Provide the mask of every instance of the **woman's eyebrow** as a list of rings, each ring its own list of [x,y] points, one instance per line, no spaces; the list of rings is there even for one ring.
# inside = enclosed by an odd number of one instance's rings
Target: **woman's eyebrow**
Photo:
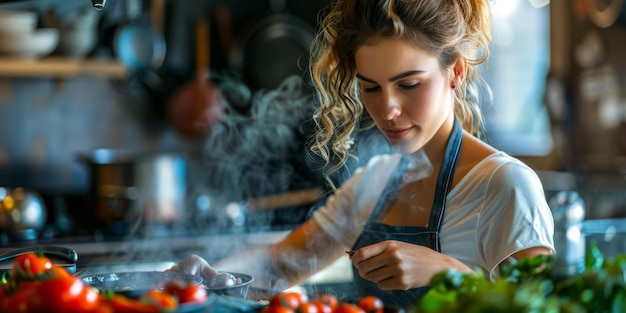
[[[417,70],[411,70],[413,71],[409,71],[401,73],[390,78],[388,81],[391,82],[410,76],[422,73],[425,71]],[[366,77],[358,73],[357,72],[356,76],[358,79],[372,83],[376,83],[376,81],[372,79]]]

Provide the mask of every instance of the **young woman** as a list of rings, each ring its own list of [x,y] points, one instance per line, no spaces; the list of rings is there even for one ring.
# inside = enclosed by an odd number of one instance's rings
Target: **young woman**
[[[398,153],[374,157],[345,183],[338,187],[325,205],[316,211],[313,217],[276,244],[263,249],[245,252],[214,264],[216,268],[246,272],[269,286],[285,288],[300,282],[351,250],[356,251],[352,257],[357,295],[375,294],[389,303],[410,307],[425,292],[433,274],[450,269],[465,271],[482,270],[493,279],[499,276],[499,267],[510,259],[553,253],[553,220],[539,180],[534,171],[518,160],[486,144],[477,137],[481,122],[479,107],[480,78],[476,67],[487,59],[490,40],[490,10],[488,0],[337,0],[323,21],[313,51],[312,74],[321,105],[315,117],[319,127],[311,149],[328,161],[338,159],[339,163],[331,164],[329,173],[341,167],[350,155],[351,142],[360,118],[367,112]],[[214,269],[197,255],[175,265],[172,270],[209,276]],[[424,153],[434,170],[428,175],[414,175],[415,157]]]

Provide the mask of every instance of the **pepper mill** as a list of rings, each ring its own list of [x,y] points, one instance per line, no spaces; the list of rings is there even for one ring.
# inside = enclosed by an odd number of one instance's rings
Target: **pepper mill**
[[[558,278],[566,278],[574,276],[584,271],[585,248],[585,236],[583,232],[583,222],[585,215],[585,208],[584,203],[577,191],[560,191],[551,198],[549,204],[553,214],[555,226],[554,240],[555,244],[556,254],[553,270],[554,276]]]

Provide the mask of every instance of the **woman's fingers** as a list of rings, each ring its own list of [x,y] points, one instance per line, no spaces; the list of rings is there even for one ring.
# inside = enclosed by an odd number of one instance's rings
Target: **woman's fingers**
[[[196,255],[192,254],[186,259],[180,261],[175,265],[171,267],[169,271],[170,271],[200,276],[207,281],[211,279],[218,274],[218,271],[213,268],[202,258]]]

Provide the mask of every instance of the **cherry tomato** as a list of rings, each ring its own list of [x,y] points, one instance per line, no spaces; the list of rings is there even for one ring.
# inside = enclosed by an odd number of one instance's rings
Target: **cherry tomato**
[[[5,313],[22,312],[26,312],[29,306],[23,307],[28,303],[29,299],[36,295],[34,293],[36,288],[22,288],[18,289],[12,293],[7,295],[7,297],[3,299],[2,304],[0,311]],[[37,281],[33,281],[33,284],[37,283],[41,283]],[[24,307],[24,309],[21,308]]]
[[[52,267],[53,268],[49,271],[49,278],[53,279],[56,278],[61,278],[74,276],[72,274],[68,272],[65,268],[53,264]]]
[[[355,304],[352,303],[342,302],[337,305],[337,306],[333,313],[366,313],[364,310]]]
[[[17,256],[13,261],[11,271],[11,275],[12,279],[19,280],[23,280],[36,279],[40,276],[44,275],[54,266],[50,259],[46,257],[32,252],[28,252]]]
[[[179,303],[202,303],[208,300],[208,294],[206,289],[199,285],[195,285],[191,284],[187,285],[183,285],[177,282],[168,283],[164,288],[164,291],[169,293],[177,297]]]
[[[128,297],[120,294],[115,294],[107,300],[107,304],[111,307],[113,312],[118,313],[157,313],[161,311],[160,307],[154,303],[148,302],[142,302]]]
[[[303,293],[298,291],[290,290],[275,295],[270,298],[270,306],[278,306],[290,308],[295,310],[303,303],[308,302],[308,297]]]
[[[316,298],[316,301],[318,301],[327,305],[332,309],[334,310],[337,306],[339,302],[335,295],[329,294],[322,294]]]
[[[263,311],[263,313],[294,313],[296,312],[295,309],[288,307],[277,305],[270,305],[266,307],[265,307]]]
[[[296,311],[299,313],[320,313],[318,310],[317,306],[314,303],[310,302],[304,302],[300,304]]]
[[[357,303],[357,307],[358,306],[363,309],[366,313],[383,313],[384,309],[384,304],[382,300],[381,299],[374,296],[364,296],[366,297],[362,297]]]
[[[80,279],[73,277],[65,277],[65,278],[41,280],[42,281],[23,282],[18,286],[18,290],[5,301],[4,308],[6,312],[89,312],[95,310],[100,303],[101,298],[97,292],[91,287],[83,283]]]
[[[140,300],[157,304],[159,306],[163,309],[168,310],[175,310],[178,305],[178,301],[175,296],[170,293],[162,291],[158,291],[153,289],[148,292],[140,297]]]

